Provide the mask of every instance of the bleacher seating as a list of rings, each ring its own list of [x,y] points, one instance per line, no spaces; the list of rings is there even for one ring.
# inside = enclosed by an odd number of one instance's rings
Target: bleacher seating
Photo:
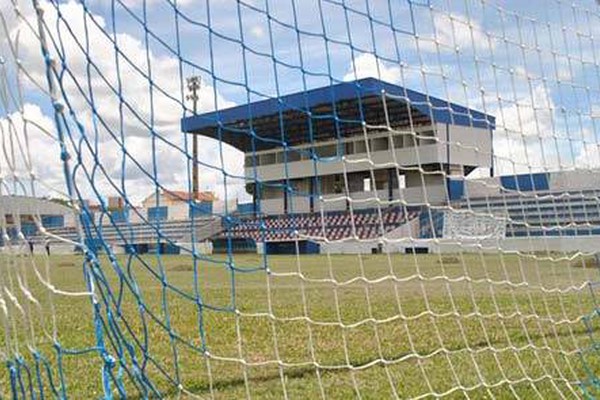
[[[373,239],[381,236],[390,231],[399,227],[418,215],[418,211],[411,211],[407,212],[397,206],[379,211],[374,209],[368,210],[306,214],[271,215],[247,218],[231,219],[225,223],[224,231],[218,238],[250,238],[256,241],[286,241],[299,239],[328,240],[332,241],[350,238],[357,238],[362,240]]]
[[[534,194],[514,193],[507,193],[501,196],[465,199],[453,204],[453,207],[471,210],[475,213],[498,215],[503,215],[506,221],[506,237],[574,236],[581,235],[600,235],[600,190],[584,190],[575,192],[539,191]]]
[[[219,218],[211,217],[205,217],[192,220],[166,221],[128,224],[123,222],[107,224],[91,227],[88,234],[90,240],[102,238],[105,243],[115,246],[122,246],[126,244],[147,243],[192,242],[192,232],[194,232],[194,240],[198,242],[208,239],[221,231],[221,223]],[[47,230],[52,234],[74,242],[78,242],[78,232],[73,226]],[[34,243],[43,243],[47,238],[41,234],[33,238]],[[57,239],[50,242],[59,242]]]
[[[168,221],[152,221],[130,224],[124,222],[110,223],[107,219],[103,225],[94,227],[89,231],[89,241],[102,238],[103,242],[113,246],[144,243],[186,243],[192,241],[192,231],[196,242],[212,238],[250,239],[259,242],[278,242],[307,239],[315,241],[352,239],[371,240],[382,236],[415,218],[419,217],[419,228],[418,237],[424,239],[441,238],[444,224],[444,213],[453,211],[419,208],[407,210],[400,207],[392,207],[380,210],[374,209],[352,211],[303,214],[247,216],[233,214],[223,219],[213,216],[192,220]],[[494,197],[466,198],[450,203],[453,209],[471,210],[475,214],[503,216],[497,220],[499,224],[506,224],[505,237],[571,236],[576,235],[600,235],[600,189],[574,192],[537,192],[533,194],[509,192]],[[48,229],[54,235],[76,242],[79,235],[74,227]],[[45,242],[46,237],[39,235],[32,238],[37,243]]]

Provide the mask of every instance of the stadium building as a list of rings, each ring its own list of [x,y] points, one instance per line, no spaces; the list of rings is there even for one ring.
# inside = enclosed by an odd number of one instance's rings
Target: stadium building
[[[492,168],[492,137],[495,121],[494,117],[456,104],[374,79],[368,78],[307,91],[187,118],[182,121],[183,131],[220,140],[244,152],[247,189],[254,199],[251,210],[256,219],[228,224],[222,239],[235,239],[247,248],[247,239],[260,242],[262,237],[273,252],[294,252],[299,241],[305,251],[316,251],[310,239],[320,242],[374,239],[398,229],[418,216],[423,207],[447,205],[448,199],[447,176],[464,177],[478,167]]]
[[[212,213],[222,213],[223,205],[212,192],[201,192],[195,198],[190,193],[183,191],[162,190],[146,196],[140,207],[130,207],[118,198],[108,198],[104,205],[82,202],[79,218],[83,221],[84,229],[78,230],[74,220],[69,223],[51,230],[52,235],[60,239],[53,242],[81,243],[88,248],[98,252],[129,253],[140,253],[179,254],[181,248],[192,249],[192,242],[196,242],[196,251],[206,253],[211,248],[206,244],[207,239],[221,232],[221,221]],[[81,247],[73,244],[65,246],[66,252],[78,251]],[[43,240],[41,236],[33,239]]]
[[[25,241],[30,241],[34,246],[34,251],[39,252],[45,251],[42,245],[45,239],[40,234],[41,227],[46,230],[51,231],[59,230],[67,226],[74,226],[75,222],[74,220],[75,216],[72,209],[56,201],[33,197],[12,195],[10,196],[0,196],[0,214],[2,219],[1,223],[5,236],[0,234],[0,246],[6,249],[11,245],[19,246],[25,244]]]

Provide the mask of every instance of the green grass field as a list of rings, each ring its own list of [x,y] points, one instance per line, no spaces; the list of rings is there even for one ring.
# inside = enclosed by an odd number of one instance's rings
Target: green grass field
[[[593,315],[596,308],[591,289],[575,290],[585,282],[598,280],[598,270],[576,266],[570,261],[551,261],[542,256],[490,255],[439,256],[429,255],[268,256],[269,275],[264,271],[264,259],[256,255],[236,255],[230,264],[217,255],[211,260],[198,260],[195,277],[191,256],[146,256],[143,262],[120,255],[115,269],[106,257],[100,260],[105,283],[96,283],[103,293],[112,290],[110,325],[103,305],[104,341],[110,355],[134,371],[132,358],[164,398],[186,397],[170,380],[180,381],[184,389],[202,398],[335,398],[405,398],[447,393],[449,398],[527,398],[575,398],[585,395],[575,383],[598,371],[598,358],[582,316]],[[30,370],[33,384],[29,385],[22,368],[23,393],[29,398],[28,385],[52,398],[49,375],[57,386],[62,372],[67,397],[77,399],[102,397],[102,358],[97,350],[75,355],[68,352],[97,346],[90,298],[49,294],[34,275],[31,258],[24,256],[12,266],[5,257],[1,283],[20,300],[20,311],[5,291],[3,297],[11,318],[3,320],[2,348],[14,355],[16,348]],[[52,285],[63,291],[85,291],[81,256],[52,256],[49,262]],[[111,372],[120,377],[128,398],[150,398],[117,362]],[[36,364],[29,348],[35,348],[46,358],[49,368],[41,368],[42,384],[36,383]],[[0,376],[0,392],[3,398],[12,398],[8,368]],[[37,305],[20,291],[17,276],[29,287]],[[59,356],[51,340],[54,325],[62,352]],[[44,258],[40,256],[32,260],[43,274]],[[194,301],[199,293],[203,307]],[[208,354],[200,351],[204,341]],[[111,346],[117,342],[131,346]]]

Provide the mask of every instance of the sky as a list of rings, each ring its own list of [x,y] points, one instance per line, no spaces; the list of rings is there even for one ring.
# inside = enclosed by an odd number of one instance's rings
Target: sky
[[[3,154],[0,164],[4,192],[57,196],[104,197],[120,193],[137,203],[158,187],[189,190],[191,139],[180,130],[180,118],[191,114],[191,102],[186,100],[185,78],[195,74],[202,78],[198,111],[205,112],[359,78],[374,77],[495,115],[497,123],[494,139],[495,172],[504,174],[600,167],[599,137],[600,133],[600,7],[592,0],[571,1],[355,0],[141,0],[42,1],[45,39],[53,68],[54,94],[50,93],[33,1],[11,0],[0,5],[0,130]],[[243,188],[243,155],[231,147],[209,139],[200,138],[201,188],[216,191],[222,199],[248,201]],[[70,154],[67,180],[60,154]],[[61,109],[58,131],[54,103]],[[473,176],[483,176],[489,172],[481,169]]]

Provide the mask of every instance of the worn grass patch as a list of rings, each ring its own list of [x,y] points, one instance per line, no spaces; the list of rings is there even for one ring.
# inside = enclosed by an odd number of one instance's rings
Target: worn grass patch
[[[452,255],[444,255],[442,256],[441,256],[437,262],[439,263],[437,264],[447,264],[445,265],[452,264],[458,264],[461,262],[459,258],[459,257]]]
[[[598,257],[594,256],[586,256],[582,257],[577,257],[576,259],[572,260],[570,265],[575,268],[592,268],[599,269],[600,267],[600,260]]]

